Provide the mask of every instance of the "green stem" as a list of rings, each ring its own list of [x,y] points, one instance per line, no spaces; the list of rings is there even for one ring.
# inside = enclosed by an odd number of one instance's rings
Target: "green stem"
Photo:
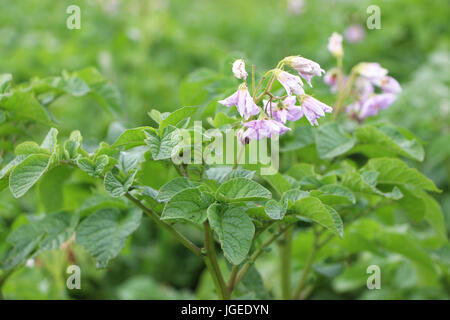
[[[338,71],[338,96],[334,112],[334,118],[336,118],[342,107],[344,103],[346,98],[348,97],[351,92],[352,87],[354,83],[356,76],[354,69],[353,68],[350,74],[349,79],[345,85],[342,84],[342,80],[340,80],[341,81],[341,85],[339,85],[339,72],[340,73],[342,74],[342,66],[340,69],[341,71]],[[340,76],[342,79],[342,75]]]
[[[254,97],[255,94],[255,66],[253,63],[252,68],[252,91]]]
[[[220,299],[224,299],[228,300],[230,298],[227,287],[224,280],[220,267],[217,260],[217,256],[215,250],[213,235],[212,231],[207,220],[204,223],[204,245],[206,252],[205,260],[209,260],[211,267],[210,272],[214,280],[215,279],[216,288]]]
[[[180,233],[169,224],[161,220],[159,216],[150,209],[140,202],[139,200],[129,193],[126,193],[125,196],[141,209],[160,226],[168,231],[178,240],[186,247],[191,251],[198,256],[202,256],[200,248],[199,248],[193,243],[183,235]]]
[[[237,274],[239,270],[239,265],[234,265],[236,266],[233,266],[231,271],[227,285],[228,293],[229,297],[231,297],[231,295],[235,287],[235,281]]]
[[[318,240],[318,236],[316,232],[314,232],[314,240],[313,245],[305,263],[305,265],[302,271],[301,277],[294,293],[293,298],[294,299],[296,300],[300,298],[310,271],[311,271],[313,262],[317,251],[319,249]]]
[[[245,145],[243,145],[239,151],[238,155],[237,156],[234,164],[232,168],[232,170],[238,169],[237,168],[239,163],[241,158],[242,158],[242,155],[245,154]]]
[[[293,226],[291,226],[286,231],[282,240],[279,245],[280,253],[280,259],[281,281],[281,285],[282,299],[289,300],[291,296],[291,286],[290,288],[291,280],[291,256],[292,248],[293,230]]]
[[[254,252],[249,258],[245,264],[242,267],[238,273],[235,280],[234,284],[234,288],[236,288],[239,283],[245,275],[249,269],[250,267],[259,256],[264,250],[264,249],[270,245],[285,232],[288,228],[289,227],[286,227],[279,232],[271,236],[261,247],[254,251]]]

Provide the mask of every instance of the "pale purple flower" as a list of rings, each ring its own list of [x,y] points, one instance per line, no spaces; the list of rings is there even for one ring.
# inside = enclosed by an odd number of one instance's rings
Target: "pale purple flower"
[[[260,108],[256,105],[245,84],[241,84],[236,92],[227,98],[223,100],[217,102],[227,107],[236,106],[237,110],[238,110],[239,114],[247,120],[251,116],[256,115],[260,112]]]
[[[350,43],[356,43],[360,42],[364,39],[365,35],[365,31],[363,27],[359,24],[354,24],[345,29],[344,34],[345,39]]]
[[[374,93],[375,89],[371,81],[363,77],[358,77],[355,82],[354,88],[354,92],[359,99],[362,103],[366,100]]]
[[[270,119],[261,119],[259,120],[253,120],[242,124],[247,128],[247,129],[238,133],[238,137],[243,144],[247,144],[251,140],[258,140],[264,138],[270,138],[274,135],[281,135],[292,129],[287,127],[283,124],[277,121]]]
[[[358,113],[360,111],[361,107],[361,106],[360,102],[357,101],[350,104],[346,107],[346,112],[349,113]]]
[[[402,89],[398,81],[392,77],[388,76],[385,76],[381,81],[380,86],[383,93],[387,93],[398,94],[402,91]]]
[[[338,90],[338,72],[337,68],[332,68],[334,69],[330,69],[325,75],[323,79],[324,83],[331,87],[330,88],[331,92],[336,93]],[[347,77],[343,75],[342,78],[342,85],[344,86],[347,80]]]
[[[381,65],[377,63],[360,63],[357,67],[356,69],[359,74],[372,82],[373,84],[380,85],[382,79],[387,75],[388,71],[387,69],[381,67]]]
[[[235,77],[239,79],[246,79],[248,75],[245,68],[245,64],[244,60],[240,59],[239,59],[234,62],[232,67],[232,71]]]
[[[306,96],[302,101],[301,107],[304,114],[311,125],[318,125],[318,123],[317,119],[321,117],[325,116],[325,113],[330,113],[332,112],[332,108],[316,99],[310,96]]]
[[[311,78],[314,76],[321,76],[325,71],[321,68],[319,64],[311,60],[298,56],[291,56],[293,57],[288,57],[284,59],[289,66],[296,70],[303,79],[312,87],[311,82]]]
[[[279,69],[275,71],[277,79],[282,85],[285,89],[288,95],[301,95],[305,94],[305,93],[302,86],[303,84],[301,78],[298,76],[293,75],[285,71]]]
[[[305,2],[304,0],[288,0],[287,6],[290,13],[291,13],[294,15],[298,15],[302,13],[304,8]]]
[[[270,102],[266,100],[263,101],[265,107],[266,113],[274,119],[285,124],[287,120],[292,121],[296,121],[300,119],[303,115],[303,111],[301,107],[296,105],[296,96],[290,96],[284,99],[282,103],[278,103]]]
[[[367,117],[377,115],[380,110],[388,108],[396,99],[396,95],[391,93],[383,93],[381,94],[376,94],[367,99],[361,106],[361,110],[359,114],[359,119],[363,120]]]
[[[328,45],[328,49],[335,57],[342,56],[343,54],[343,49],[342,44],[343,36],[338,33],[334,32],[330,38],[329,39]]]

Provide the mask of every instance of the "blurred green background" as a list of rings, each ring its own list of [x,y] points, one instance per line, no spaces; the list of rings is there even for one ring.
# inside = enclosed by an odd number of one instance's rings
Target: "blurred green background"
[[[120,89],[123,102],[122,112],[116,115],[106,111],[89,98],[63,97],[50,106],[63,134],[79,128],[89,145],[104,140],[112,142],[122,128],[152,123],[146,113],[151,109],[170,111],[185,105],[200,105],[208,116],[208,105],[225,94],[203,86],[206,77],[211,74],[229,77],[232,58],[244,57],[256,65],[258,72],[273,67],[282,57],[299,54],[318,62],[325,70],[333,67],[335,62],[327,50],[328,37],[335,31],[342,33],[351,25],[360,25],[365,31],[365,37],[358,43],[345,42],[344,66],[347,70],[360,61],[380,62],[402,85],[404,90],[398,101],[381,116],[412,131],[424,141],[427,159],[419,166],[444,192],[437,196],[445,214],[448,231],[450,224],[450,101],[449,0],[424,1],[420,0],[304,0],[301,10],[294,9],[296,1],[246,0],[96,0],[84,1],[25,0],[27,1],[0,1],[0,73],[12,73],[16,84],[37,77],[59,75],[63,70],[72,71],[94,66]],[[33,265],[23,267],[9,278],[4,287],[5,298],[38,299],[90,298],[95,299],[213,298],[212,287],[200,261],[145,219],[119,257],[112,261],[107,270],[97,270],[93,261],[81,248],[73,247],[74,252],[54,251],[40,255]],[[436,253],[448,272],[427,277],[414,269],[410,260],[393,254],[374,257],[369,253],[346,270],[327,270],[333,280],[324,281],[311,298],[382,298],[391,299],[450,298],[450,247],[448,243]],[[44,207],[34,207],[36,195],[28,195],[22,201],[13,200],[6,190],[0,194],[0,239],[3,243],[10,227],[22,224],[27,217],[44,212]],[[368,264],[364,261],[374,261],[388,266],[383,276],[383,290],[369,293],[359,272]],[[82,290],[66,291],[65,286],[65,266],[74,261],[82,267]],[[276,290],[276,252],[265,256],[259,267],[269,289]],[[66,29],[66,7],[75,3],[81,7],[81,30]],[[366,29],[367,7],[374,4],[381,8],[381,30]],[[80,199],[63,200],[75,204],[85,198],[82,179],[67,185],[64,189]],[[153,173],[152,187],[158,188],[170,178],[160,167],[153,165],[146,170]],[[321,80],[314,79],[315,93],[331,103],[333,98]],[[302,239],[299,235],[294,248],[297,261],[303,260]],[[40,140],[48,129],[37,126],[33,133]]]

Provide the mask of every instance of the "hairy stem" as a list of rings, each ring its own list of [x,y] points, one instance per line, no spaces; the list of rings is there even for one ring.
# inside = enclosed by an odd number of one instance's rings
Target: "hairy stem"
[[[247,261],[242,267],[238,273],[235,280],[234,287],[235,289],[239,283],[245,275],[249,269],[250,267],[259,256],[264,250],[264,249],[270,245],[284,233],[288,228],[289,227],[286,227],[279,232],[273,235],[251,255]]]
[[[149,208],[145,206],[142,202],[129,193],[126,193],[125,196],[130,200],[138,207],[141,209],[160,226],[168,231],[178,240],[186,247],[191,251],[198,256],[202,256],[200,248],[199,248],[193,243],[169,224],[161,220],[160,217]]]
[[[255,94],[255,66],[253,63],[252,68],[252,91],[254,97]]]
[[[205,262],[208,266],[207,260],[209,262],[211,267],[209,271],[215,283],[218,294],[220,299],[229,299],[230,296],[217,260],[217,256],[215,251],[213,235],[212,231],[207,220],[204,223],[204,247],[206,250],[206,254],[204,257]]]
[[[237,274],[239,270],[239,266],[238,265],[234,265],[236,266],[233,266],[231,271],[227,285],[228,293],[229,297],[231,297],[231,295],[235,287],[235,281]]]
[[[280,259],[281,281],[281,285],[282,299],[289,300],[291,296],[291,289],[290,285],[291,281],[291,258],[292,246],[293,230],[293,226],[287,227],[287,229],[279,245],[280,253]]]
[[[314,232],[314,240],[313,245],[310,252],[309,253],[298,284],[294,294],[292,298],[296,300],[299,299],[305,286],[310,270],[311,272],[313,262],[318,249],[319,249],[318,239],[318,235],[317,232]]]

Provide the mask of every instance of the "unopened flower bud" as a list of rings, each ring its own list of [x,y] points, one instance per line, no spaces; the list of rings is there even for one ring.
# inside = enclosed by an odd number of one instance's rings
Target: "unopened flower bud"
[[[330,38],[329,39],[328,46],[328,50],[336,57],[342,56],[343,54],[343,49],[342,44],[343,36],[338,33],[334,32]]]
[[[232,70],[235,77],[239,79],[246,79],[248,75],[248,74],[245,69],[245,64],[244,60],[240,59],[238,59],[233,63]]]

